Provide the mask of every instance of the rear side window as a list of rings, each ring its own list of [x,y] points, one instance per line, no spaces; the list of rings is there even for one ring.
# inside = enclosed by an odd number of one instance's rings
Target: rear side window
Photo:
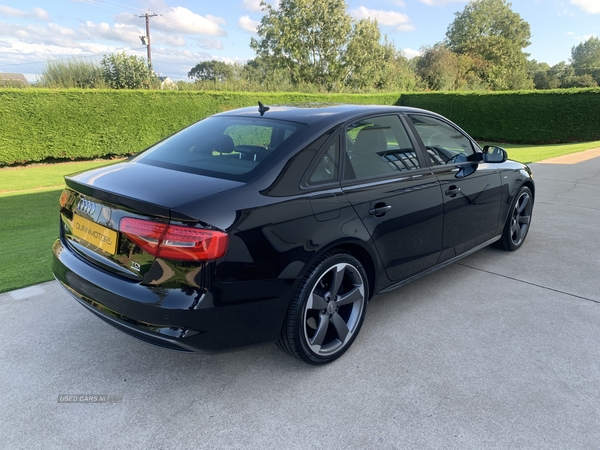
[[[366,118],[347,126],[345,130],[345,136],[346,150],[352,171],[344,175],[346,179],[356,178],[360,179],[394,174],[401,172],[419,169],[420,165],[417,156],[406,131],[396,115],[390,116],[379,116],[371,118]]]
[[[260,167],[287,146],[307,125],[267,119],[257,119],[238,117],[210,117],[191,126],[160,142],[136,157],[133,161],[176,170],[241,181],[248,181]]]

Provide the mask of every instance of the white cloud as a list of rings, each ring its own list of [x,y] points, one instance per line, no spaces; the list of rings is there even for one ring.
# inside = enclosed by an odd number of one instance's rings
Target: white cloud
[[[77,34],[75,30],[57,25],[53,23],[43,26],[32,23],[24,25],[0,22],[1,37],[9,39],[15,38],[29,44],[62,46],[72,48],[78,45],[74,39]]]
[[[215,16],[213,16],[209,14],[207,14],[206,17],[206,19],[210,21],[218,24],[222,24],[222,25],[226,24],[226,20],[223,18]]]
[[[97,24],[87,20],[80,28],[79,30],[83,38],[94,40],[102,39],[109,40],[131,44],[135,44],[137,46],[141,45],[139,35],[145,35],[145,31],[133,25],[118,23],[112,26],[104,22]]]
[[[403,54],[407,57],[405,58],[411,59],[418,56],[421,56],[422,53],[420,51],[408,48],[404,48],[406,49],[402,49]]]
[[[369,9],[361,5],[359,8],[350,11],[351,15],[358,19],[368,19],[377,20],[379,25],[388,26],[392,27],[399,31],[412,31],[415,29],[410,20],[409,16],[405,14],[393,11],[377,10]]]
[[[238,25],[239,27],[247,31],[252,33],[256,33],[257,28],[260,23],[260,22],[250,19],[249,15],[246,15],[239,18]]]
[[[600,14],[600,0],[571,0],[571,3],[578,6],[582,9],[587,13],[592,14]]]
[[[47,12],[43,9],[38,7],[34,8],[30,11],[25,11],[10,7],[11,6],[0,5],[0,15],[11,17],[30,18],[45,20],[49,20],[50,18]]]
[[[213,36],[225,36],[228,34],[218,25],[226,23],[224,18],[208,15],[204,17],[195,13],[188,9],[180,6],[162,9],[161,15],[151,18],[151,25],[152,29],[173,33]],[[115,17],[115,21],[119,23],[130,24],[140,24],[141,20],[135,15],[128,13],[120,13]]]
[[[242,0],[242,8],[249,11],[254,12],[261,12],[260,0]]]
[[[72,36],[75,34],[75,30],[74,30],[70,28],[63,27],[59,25],[54,23],[50,23],[49,25],[48,23],[48,29],[54,33],[61,34],[59,35],[66,36]]]
[[[586,42],[590,39],[593,38],[597,38],[597,36],[593,34],[585,34],[587,35],[579,36],[575,36],[575,38],[577,41]]]
[[[160,33],[151,34],[152,45],[157,44],[165,44],[170,46],[181,47],[186,46],[186,41],[183,37],[179,36],[175,36],[170,34]]]
[[[466,0],[419,0],[423,3],[429,6],[443,6],[452,3],[465,3],[468,1]]]
[[[216,39],[198,38],[197,37],[196,41],[199,47],[203,49],[213,49],[222,50],[223,48],[223,44],[220,40]]]

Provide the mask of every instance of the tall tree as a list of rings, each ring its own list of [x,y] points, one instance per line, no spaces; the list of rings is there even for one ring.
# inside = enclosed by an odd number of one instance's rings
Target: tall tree
[[[156,81],[156,77],[151,69],[149,69],[143,58],[132,55],[128,56],[124,52],[107,55],[104,55],[101,64],[106,85],[111,88],[120,89],[149,89]]]
[[[233,78],[234,76],[234,67],[231,65],[220,61],[212,60],[199,63],[188,72],[188,77],[198,80],[205,81],[211,81],[224,82]]]
[[[527,73],[527,54],[522,50],[530,45],[530,26],[519,14],[512,11],[512,4],[504,0],[474,0],[467,4],[462,12],[455,13],[455,19],[449,27],[446,34],[448,47],[454,52],[468,55],[475,59],[484,61],[483,70],[480,75],[492,88],[497,90],[530,88],[533,84]]]
[[[583,42],[572,48],[571,55],[571,62],[577,76],[589,75],[598,83],[600,83],[600,39],[596,37],[590,37],[587,41]]]
[[[550,89],[550,81],[549,74],[550,68],[549,64],[542,62],[538,62],[536,59],[528,61],[528,75],[533,81],[535,89]]]
[[[259,39],[252,38],[250,47],[272,67],[283,67],[287,69],[293,81],[298,82],[303,81],[325,86],[335,84],[342,76],[342,57],[352,29],[351,18],[346,12],[346,4],[344,0],[282,0],[277,8],[262,0],[261,5],[265,13],[257,30]]]
[[[487,88],[487,84],[480,79],[477,74],[483,69],[480,67],[486,63],[476,60],[467,54],[459,54],[452,52],[444,43],[438,43],[431,47],[423,47],[422,54],[416,61],[416,69],[417,73],[422,79],[428,88],[432,90],[479,90]]]
[[[258,38],[252,38],[250,46],[257,54],[257,58],[270,70],[285,69],[294,84],[311,84],[327,90],[356,89],[377,89],[387,79],[385,71],[386,61],[394,60],[395,49],[382,37],[377,23],[368,19],[354,21],[347,12],[347,6],[345,0],[281,0],[276,8],[262,0],[261,5],[265,13],[257,30]]]

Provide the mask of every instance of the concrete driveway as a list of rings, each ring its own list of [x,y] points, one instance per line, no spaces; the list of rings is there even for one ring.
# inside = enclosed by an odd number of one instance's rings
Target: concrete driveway
[[[339,449],[585,449],[600,448],[600,152],[591,151],[575,158],[532,165],[538,189],[533,222],[526,244],[515,254],[487,248],[455,264],[371,302],[362,331],[350,351],[334,364],[317,368],[297,362],[271,345],[215,356],[179,354],[144,344],[110,327],[79,306],[53,282],[0,295],[0,449],[67,449],[268,448],[277,449],[316,448]],[[98,396],[95,403],[70,403],[71,395],[91,395],[108,394],[110,401]]]

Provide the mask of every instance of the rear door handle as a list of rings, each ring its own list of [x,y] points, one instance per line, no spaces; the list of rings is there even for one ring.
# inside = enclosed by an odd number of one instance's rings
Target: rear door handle
[[[445,193],[447,195],[453,197],[451,196],[455,196],[461,191],[461,187],[451,186],[450,189],[446,190]]]
[[[386,206],[382,206],[374,208],[369,211],[369,214],[372,215],[378,216],[383,215],[393,208],[391,207],[393,206],[387,205]]]

